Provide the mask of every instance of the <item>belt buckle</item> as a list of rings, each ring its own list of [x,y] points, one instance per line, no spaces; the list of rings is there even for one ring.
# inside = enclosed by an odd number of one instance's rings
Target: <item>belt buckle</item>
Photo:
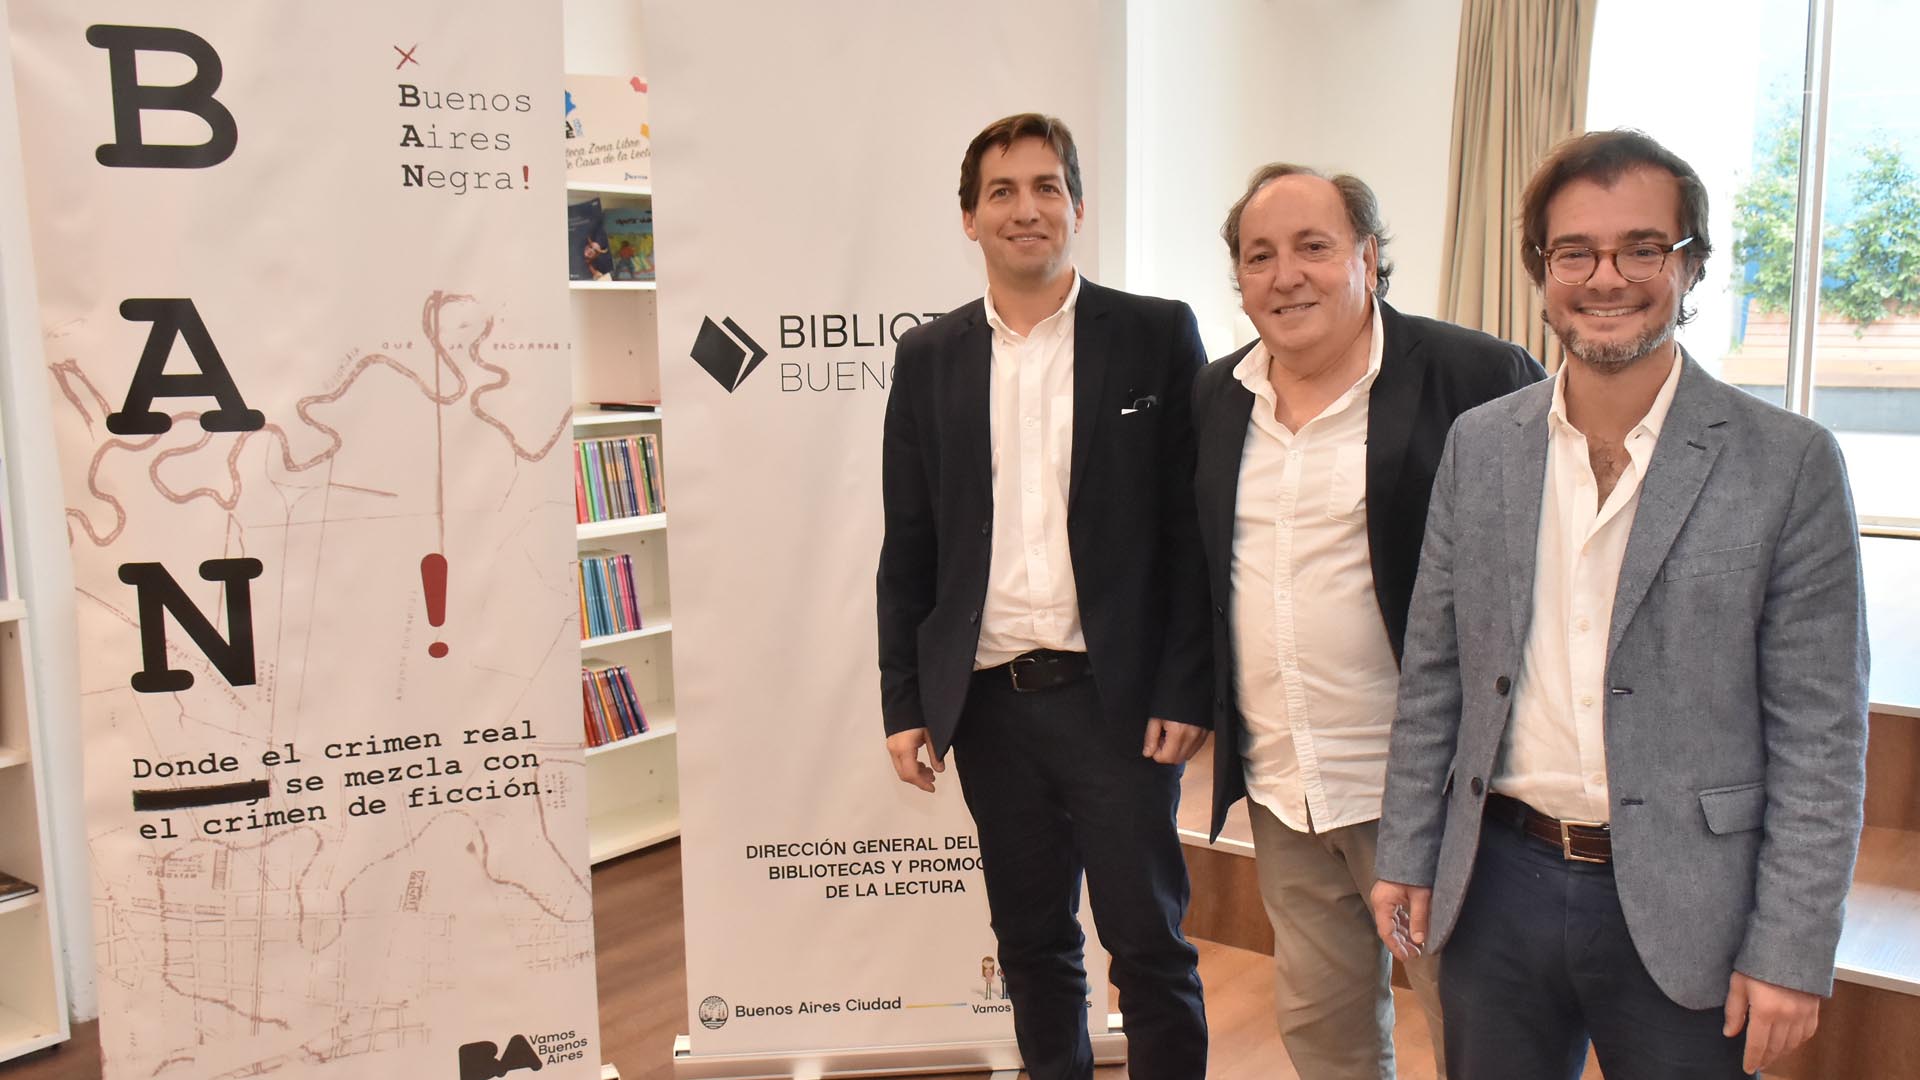
[[[1557,822],[1560,833],[1560,840],[1563,856],[1566,860],[1594,864],[1608,864],[1610,859],[1579,854],[1574,851],[1571,844],[1571,827],[1594,828],[1606,828],[1605,823],[1595,822],[1582,822],[1561,820]]]
[[[1030,654],[1021,654],[1008,663],[1008,667],[1012,688],[1017,693],[1037,692],[1038,688],[1030,689],[1021,685],[1021,667],[1023,663],[1036,669],[1039,665],[1042,658]]]

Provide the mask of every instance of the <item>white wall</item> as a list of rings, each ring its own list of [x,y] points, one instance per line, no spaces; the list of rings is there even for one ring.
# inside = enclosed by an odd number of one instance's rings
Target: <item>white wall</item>
[[[1253,338],[1252,329],[1239,310],[1219,227],[1249,174],[1261,164],[1279,159],[1359,176],[1377,192],[1390,236],[1389,257],[1396,265],[1388,300],[1404,312],[1433,314],[1438,296],[1460,3],[1456,0],[1128,0],[1128,289],[1187,300],[1195,309],[1210,353],[1216,357]]]
[[[84,821],[73,572],[67,544],[63,496],[49,415],[49,395],[28,219],[10,52],[0,48],[0,404],[5,408],[5,431],[19,584],[30,610],[29,642],[33,651],[40,756],[51,839],[57,924],[62,937],[71,1014],[77,1020],[90,1020],[99,1013],[92,955],[91,892]],[[6,0],[0,0],[0,26],[8,25]]]

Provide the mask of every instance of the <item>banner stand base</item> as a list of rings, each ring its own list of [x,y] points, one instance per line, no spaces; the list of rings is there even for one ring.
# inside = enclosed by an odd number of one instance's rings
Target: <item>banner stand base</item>
[[[675,1037],[672,1059],[674,1080],[825,1080],[831,1078],[888,1077],[975,1071],[1013,1077],[1019,1068],[1019,1053],[1013,1040],[852,1048],[802,1052],[773,1052],[727,1055],[693,1055],[687,1035]],[[1126,1060],[1126,1043],[1120,1014],[1109,1015],[1109,1032],[1090,1037],[1096,1065],[1121,1064]]]

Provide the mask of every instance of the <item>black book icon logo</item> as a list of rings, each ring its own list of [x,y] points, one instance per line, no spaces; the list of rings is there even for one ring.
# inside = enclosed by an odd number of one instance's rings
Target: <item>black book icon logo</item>
[[[500,1052],[494,1042],[484,1041],[465,1044],[458,1050],[459,1080],[493,1080],[515,1070],[539,1071],[542,1067],[541,1058],[524,1035],[514,1035],[508,1043],[504,1052]]]
[[[704,317],[690,356],[731,394],[767,356],[767,352],[730,318],[723,318],[719,325],[709,317]]]

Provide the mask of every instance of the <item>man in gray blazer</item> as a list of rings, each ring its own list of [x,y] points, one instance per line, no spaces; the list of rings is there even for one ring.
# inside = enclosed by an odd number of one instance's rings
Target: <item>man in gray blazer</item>
[[[1827,993],[1863,814],[1867,649],[1857,528],[1838,446],[1825,428],[1728,387],[1703,371],[1672,339],[1709,254],[1705,189],[1690,166],[1643,134],[1591,132],[1557,147],[1528,185],[1522,217],[1524,259],[1569,359],[1557,377],[1465,414],[1453,429],[1437,475],[1409,624],[1384,800],[1372,905],[1379,933],[1399,955],[1444,950],[1441,985],[1448,1067],[1454,1079],[1579,1077],[1590,1039],[1609,1080],[1748,1076],[1807,1039]]]

